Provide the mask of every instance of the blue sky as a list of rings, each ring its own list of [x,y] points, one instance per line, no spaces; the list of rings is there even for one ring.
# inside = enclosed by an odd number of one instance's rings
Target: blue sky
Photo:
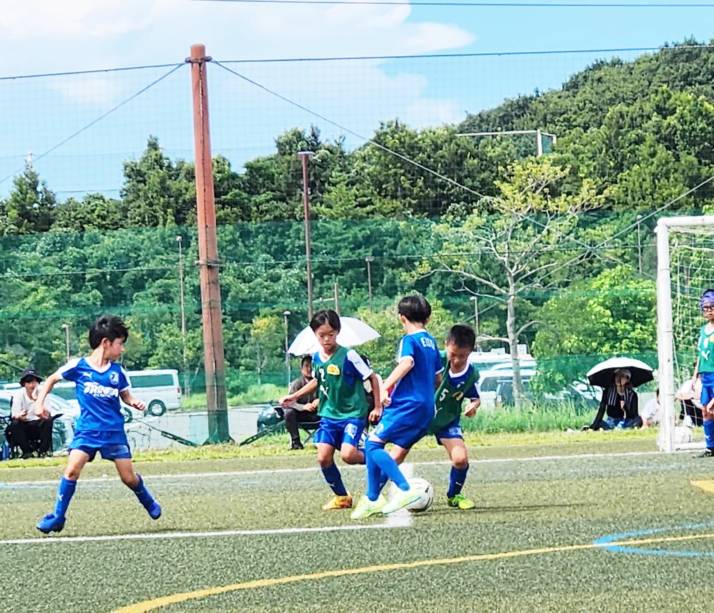
[[[9,75],[181,62],[193,42],[204,42],[213,58],[220,59],[557,50],[652,47],[692,36],[701,41],[714,38],[714,8],[685,9],[561,8],[476,8],[391,6],[311,6],[251,5],[183,0],[29,0],[4,7],[0,19],[0,35],[13,53],[2,74]],[[557,87],[566,77],[607,53],[449,59],[275,64],[230,64],[232,68],[367,137],[381,120],[397,117],[417,127],[461,120],[467,112],[492,106],[509,96]],[[35,164],[49,184],[62,198],[92,190],[114,194],[121,187],[121,161],[139,156],[149,134],[156,134],[170,156],[191,158],[192,150],[188,69],[184,67]],[[0,97],[4,118],[0,141],[0,180],[20,169],[29,151],[36,157],[167,72],[166,68],[139,71],[25,80],[0,80]],[[272,152],[274,137],[289,127],[318,125],[327,137],[338,136],[338,129],[251,86],[214,65],[209,72],[214,153],[225,153],[237,167],[251,157]],[[0,183],[0,194],[7,194],[11,181]],[[348,137],[349,146],[361,144],[358,138]],[[625,59],[632,59],[636,53],[619,53]]]

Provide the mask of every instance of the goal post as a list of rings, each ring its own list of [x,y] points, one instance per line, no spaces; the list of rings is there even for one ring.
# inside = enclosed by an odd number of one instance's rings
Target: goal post
[[[662,451],[670,452],[686,448],[700,447],[702,445],[675,441],[675,428],[676,408],[675,403],[676,377],[681,378],[688,367],[679,357],[694,346],[688,335],[683,333],[685,326],[690,326],[689,334],[695,334],[697,327],[698,298],[707,287],[714,285],[714,274],[709,278],[705,267],[707,259],[712,259],[711,273],[714,272],[714,215],[704,216],[688,216],[659,218],[656,229],[657,261],[657,328],[659,392],[662,414],[658,444]],[[679,245],[672,238],[686,236],[689,241],[688,245]],[[673,266],[675,270],[676,313],[673,308]],[[692,347],[682,346],[688,344]]]

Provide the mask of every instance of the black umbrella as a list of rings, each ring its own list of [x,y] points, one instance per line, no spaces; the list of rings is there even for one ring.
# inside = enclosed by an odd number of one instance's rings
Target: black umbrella
[[[653,380],[653,372],[652,368],[642,361],[630,358],[620,357],[609,359],[593,367],[587,374],[588,381],[592,385],[602,387],[606,387],[615,384],[615,371],[622,369],[626,369],[630,371],[631,377],[630,382],[633,388]]]

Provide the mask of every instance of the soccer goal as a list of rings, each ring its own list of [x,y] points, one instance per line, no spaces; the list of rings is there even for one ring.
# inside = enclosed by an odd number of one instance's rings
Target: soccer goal
[[[659,219],[656,230],[657,236],[657,313],[658,375],[662,415],[657,446],[663,451],[670,452],[682,449],[704,448],[703,435],[699,430],[678,424],[681,402],[675,399],[676,391],[691,378],[696,354],[696,343],[703,320],[699,308],[699,299],[704,290],[714,287],[714,216],[672,217]]]

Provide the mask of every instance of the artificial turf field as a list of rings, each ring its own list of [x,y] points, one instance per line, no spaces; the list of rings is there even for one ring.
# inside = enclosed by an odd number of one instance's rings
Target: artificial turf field
[[[61,536],[44,537],[35,531],[34,522],[52,507],[59,466],[0,470],[0,560],[3,570],[3,611],[141,611],[163,606],[166,611],[255,611],[282,610],[383,611],[409,610],[552,611],[710,611],[714,592],[710,578],[714,570],[714,495],[690,482],[714,480],[714,460],[652,453],[653,440],[595,437],[587,442],[476,447],[465,491],[477,500],[477,510],[466,512],[449,509],[444,500],[448,471],[442,449],[419,447],[412,456],[414,473],[433,482],[438,496],[428,513],[354,522],[347,511],[322,512],[319,507],[329,497],[309,450],[293,455],[136,463],[163,506],[164,516],[153,523],[115,475],[112,464],[97,460],[82,477]],[[342,472],[348,487],[361,494],[364,470],[350,468]]]

